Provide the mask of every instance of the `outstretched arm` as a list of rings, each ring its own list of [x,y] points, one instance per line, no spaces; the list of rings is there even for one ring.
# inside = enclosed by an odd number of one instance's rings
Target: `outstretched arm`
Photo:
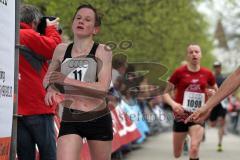
[[[238,88],[240,84],[240,66],[236,71],[231,74],[223,83],[218,90],[215,95],[214,95],[207,101],[205,105],[200,108],[194,113],[190,116],[188,118],[185,122],[193,121],[196,122],[203,122],[206,117],[207,119],[207,116],[206,115],[222,100]]]

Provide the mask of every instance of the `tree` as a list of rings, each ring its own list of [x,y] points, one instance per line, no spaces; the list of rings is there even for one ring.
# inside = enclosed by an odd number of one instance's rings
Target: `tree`
[[[185,59],[186,48],[189,43],[198,43],[202,48],[204,57],[203,60],[203,65],[210,66],[213,60],[213,58],[210,52],[212,48],[212,43],[207,34],[207,28],[208,26],[203,17],[196,9],[195,5],[200,2],[200,0],[196,1],[188,0],[141,0],[137,1],[123,0],[93,0],[90,2],[104,14],[101,32],[95,39],[105,43],[112,42],[116,43],[116,48],[112,48],[114,53],[119,53],[119,52],[127,54],[129,61],[148,61],[160,63],[168,67],[170,71],[166,76],[171,73],[172,70],[179,66],[181,61]],[[24,2],[39,6],[46,15],[50,15],[59,16],[61,19],[61,25],[64,31],[64,33],[71,37],[71,26],[72,16],[76,8],[82,0],[60,0],[43,1],[41,0],[24,0]],[[132,48],[123,47],[122,41],[126,42],[132,42]]]

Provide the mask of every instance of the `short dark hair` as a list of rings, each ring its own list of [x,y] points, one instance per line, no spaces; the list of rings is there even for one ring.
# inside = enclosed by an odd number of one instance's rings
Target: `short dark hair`
[[[81,5],[77,8],[75,12],[72,20],[74,20],[75,17],[78,11],[83,8],[87,8],[92,10],[95,14],[95,26],[101,26],[101,16],[98,12],[97,9],[90,4],[83,4]]]
[[[29,24],[33,22],[39,22],[40,18],[41,20],[42,15],[38,8],[32,5],[22,5],[20,8],[20,21],[25,23]]]

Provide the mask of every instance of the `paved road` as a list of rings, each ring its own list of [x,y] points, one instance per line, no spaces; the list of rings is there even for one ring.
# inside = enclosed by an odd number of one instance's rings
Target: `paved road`
[[[217,130],[215,129],[211,129],[207,128],[206,133],[206,141],[201,144],[200,157],[201,160],[239,160],[240,154],[240,137],[238,136],[233,135],[229,133],[224,137],[223,147],[224,151],[220,153],[216,152],[217,142],[218,137],[217,136]],[[127,155],[124,159],[125,160],[174,160],[173,156],[172,155],[172,136],[171,132],[165,132],[167,133],[163,133],[156,136],[149,137],[147,141],[144,143],[140,149],[133,151]],[[188,156],[182,156],[181,160],[188,160]]]

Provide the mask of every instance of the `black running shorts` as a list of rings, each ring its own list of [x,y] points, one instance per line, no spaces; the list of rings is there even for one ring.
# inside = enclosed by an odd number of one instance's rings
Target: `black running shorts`
[[[86,138],[88,140],[110,141],[113,139],[113,135],[112,120],[110,112],[108,112],[102,116],[98,116],[97,118],[89,120],[90,121],[62,121],[60,125],[59,137],[70,134],[74,134],[78,135],[82,138]],[[79,111],[69,110],[68,108],[64,108],[63,115],[64,113],[64,112],[68,112],[70,111],[74,113]]]
[[[188,132],[189,128],[190,127],[194,125],[202,125],[200,126],[204,127],[204,124],[200,124],[191,122],[189,122],[185,124],[184,122],[180,121],[178,121],[174,120],[173,127],[173,131],[176,132]]]
[[[218,104],[216,107],[215,106],[211,112],[210,117],[209,115],[209,120],[213,122],[214,121],[216,121],[218,117],[222,117],[224,119],[226,115],[227,111],[227,110],[223,108],[221,104]]]

